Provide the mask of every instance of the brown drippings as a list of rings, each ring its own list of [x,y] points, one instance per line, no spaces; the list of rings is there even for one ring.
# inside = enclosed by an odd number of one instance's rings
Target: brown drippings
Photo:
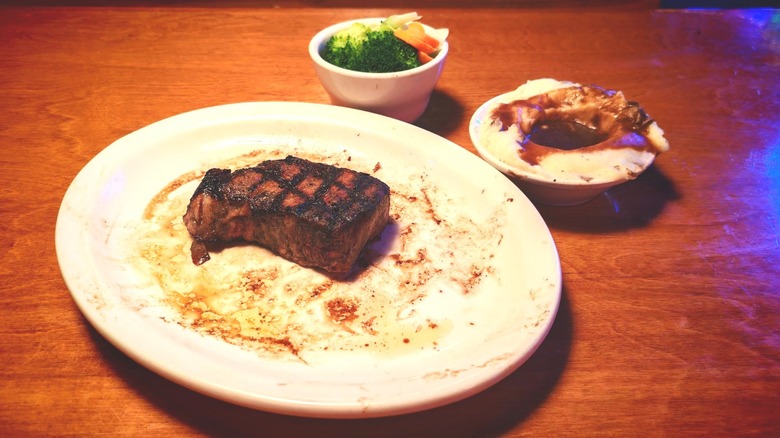
[[[184,185],[202,177],[204,173],[203,171],[193,171],[180,176],[166,186],[159,192],[154,197],[149,203],[144,211],[143,217],[147,220],[153,219],[154,211],[155,207],[165,202],[171,195],[175,191]]]
[[[326,305],[327,310],[332,320],[337,323],[351,322],[358,318],[357,312],[359,308],[359,303],[352,299],[337,298],[327,302]]]
[[[431,294],[469,297],[478,291],[486,273],[493,272],[491,259],[502,234],[496,232],[505,222],[505,212],[498,201],[495,212],[486,215],[452,209],[453,200],[423,173],[393,183],[392,222],[383,237],[369,244],[365,255],[373,261],[355,277],[340,281],[285,261],[253,245],[238,245],[212,249],[212,260],[205,266],[193,267],[189,249],[193,243],[181,219],[192,191],[185,185],[202,177],[203,171],[194,171],[177,178],[161,190],[147,206],[136,240],[138,258],[131,261],[146,271],[164,293],[163,303],[173,311],[165,320],[210,337],[215,337],[259,354],[305,361],[308,352],[366,350],[384,354],[398,355],[421,349],[439,349],[442,338],[463,322],[427,315],[420,307]],[[257,160],[275,158],[274,154],[266,151],[265,155],[254,153],[211,164],[231,168],[242,167]],[[298,151],[312,160],[362,164],[347,154],[325,157]],[[363,169],[372,169],[373,163],[363,163]]]
[[[568,151],[593,152],[600,150],[630,148],[658,153],[657,147],[647,137],[649,126],[654,122],[637,103],[626,100],[622,93],[593,86],[574,86],[554,90],[526,99],[499,104],[490,115],[500,122],[503,131],[516,124],[524,137],[517,155],[531,165],[539,164],[546,155]]]

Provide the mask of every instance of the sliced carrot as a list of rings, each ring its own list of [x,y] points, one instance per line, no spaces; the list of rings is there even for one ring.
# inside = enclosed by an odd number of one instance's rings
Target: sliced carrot
[[[436,49],[429,44],[425,42],[416,35],[407,29],[398,28],[394,32],[395,36],[418,50],[427,54],[432,54],[436,52]]]
[[[425,64],[433,60],[433,58],[429,55],[428,54],[421,51],[418,51],[418,60],[419,60],[421,64]]]
[[[412,22],[408,24],[408,30],[411,32],[421,40],[435,49],[439,48],[440,43],[439,40],[427,34],[424,27],[421,23],[417,22]]]

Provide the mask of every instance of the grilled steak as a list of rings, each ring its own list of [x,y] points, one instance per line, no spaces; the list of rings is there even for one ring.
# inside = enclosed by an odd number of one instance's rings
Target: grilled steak
[[[282,160],[270,160],[253,167],[232,171],[225,169],[209,169],[193,194],[183,219],[188,231],[194,239],[192,246],[192,261],[198,265],[210,259],[205,243],[241,240],[255,242],[302,266],[320,268],[333,273],[347,273],[366,243],[381,232],[389,220],[390,191],[386,184],[368,174],[289,156]]]

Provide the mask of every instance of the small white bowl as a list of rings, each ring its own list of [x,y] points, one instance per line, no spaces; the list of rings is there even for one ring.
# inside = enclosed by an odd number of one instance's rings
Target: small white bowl
[[[336,66],[325,61],[320,53],[331,36],[357,22],[368,24],[379,23],[384,18],[364,18],[339,23],[328,27],[317,33],[309,42],[309,54],[314,63],[315,71],[323,87],[330,97],[332,104],[368,111],[388,116],[409,123],[416,121],[427,108],[431,94],[443,70],[449,47],[448,42],[444,41],[438,54],[433,60],[421,66],[404,71],[385,73],[370,73],[353,71]],[[427,31],[433,29],[424,25]]]
[[[475,112],[470,120],[469,129],[470,138],[479,155],[487,162],[510,178],[532,201],[542,204],[553,206],[570,206],[585,203],[612,187],[636,178],[643,171],[653,163],[654,156],[650,155],[637,171],[630,174],[617,175],[610,178],[600,178],[589,181],[561,181],[530,172],[506,163],[489,150],[482,142],[480,138],[480,129],[483,122],[489,117],[489,113],[498,103],[507,101],[514,92],[509,92],[495,97],[482,104]]]

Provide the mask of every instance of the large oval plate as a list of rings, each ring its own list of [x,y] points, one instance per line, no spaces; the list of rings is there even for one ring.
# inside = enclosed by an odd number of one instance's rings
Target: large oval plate
[[[100,152],[74,179],[62,202],[56,226],[56,250],[62,274],[80,310],[103,336],[143,366],[195,391],[247,407],[300,416],[355,418],[401,414],[436,407],[468,397],[501,380],[529,358],[547,335],[558,308],[561,290],[560,262],[550,232],[532,204],[507,178],[468,151],[423,129],[374,114],[333,106],[290,102],[239,103],[207,108],[167,118],[123,137]],[[229,245],[202,266],[193,265],[189,256],[190,239],[180,219],[202,173],[212,167],[243,167],[290,154],[372,174],[391,186],[391,220],[379,239],[369,244],[349,277],[338,279],[298,266],[254,245]]]

